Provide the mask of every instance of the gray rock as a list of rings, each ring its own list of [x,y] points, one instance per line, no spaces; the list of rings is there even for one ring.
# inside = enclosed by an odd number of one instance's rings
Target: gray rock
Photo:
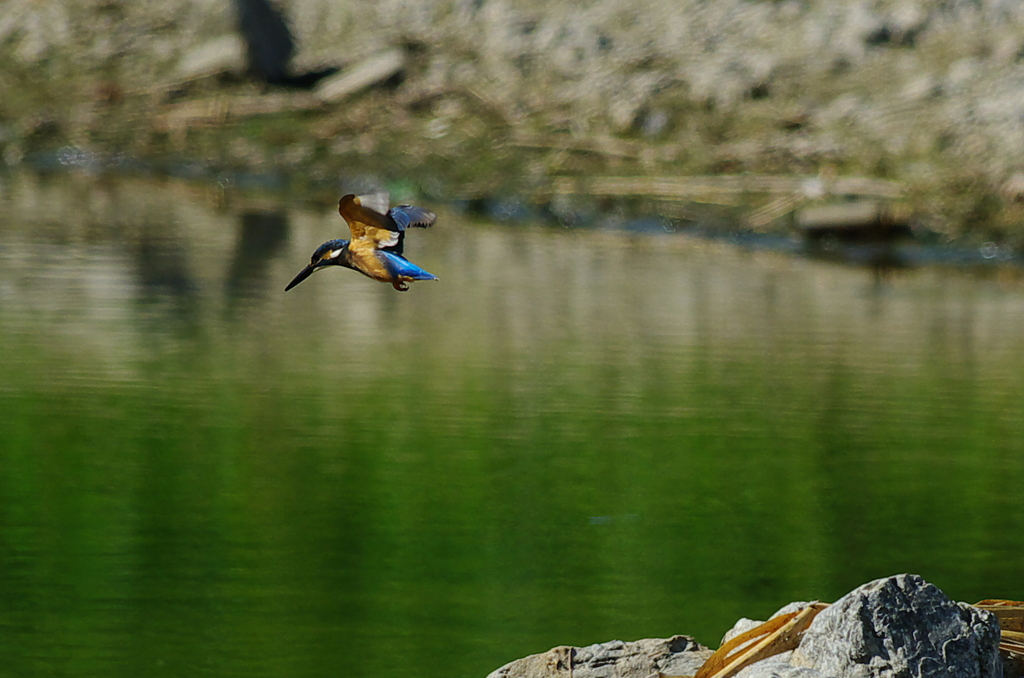
[[[735,678],[826,678],[825,674],[811,668],[794,666],[788,661],[789,653],[782,654],[750,665],[736,674]]]
[[[792,666],[790,662],[792,651],[788,651],[753,664],[740,671],[735,678],[822,678],[822,674],[811,668]],[[723,645],[737,636],[755,628],[765,622],[745,618],[741,618],[724,636],[722,640]],[[773,619],[781,615],[799,611],[812,603],[808,601],[798,601],[787,604],[771,615],[768,619]]]
[[[402,49],[396,48],[373,55],[345,70],[321,81],[314,91],[314,96],[327,103],[336,103],[370,86],[387,80],[403,69],[405,65],[405,55]]]
[[[239,74],[244,72],[246,66],[245,45],[241,38],[236,35],[226,35],[209,41],[198,47],[187,52],[178,64],[176,76],[181,81],[188,81],[225,73]]]
[[[581,648],[562,646],[541,654],[533,655],[511,662],[491,673],[487,678],[541,678],[570,675],[574,678],[648,678],[651,674],[676,676],[693,675],[711,655],[712,651],[702,646],[691,637],[679,635],[664,639],[646,639],[633,642],[612,641]]]
[[[901,95],[905,101],[920,101],[941,96],[943,92],[942,87],[937,78],[931,74],[922,74],[912,79],[903,87]]]
[[[755,620],[743,617],[739,619],[732,628],[727,631],[723,637],[720,645],[724,645],[734,638],[755,628],[765,622],[761,620]]]
[[[1002,666],[998,649],[1000,630],[995,616],[966,604],[953,602],[939,589],[916,575],[905,574],[871,582],[849,593],[816,617],[791,659],[792,666],[812,668],[827,676],[841,678],[1002,678]]]
[[[723,637],[721,642],[722,646],[735,637],[753,629],[765,621],[752,620],[747,618],[740,618],[734,625]],[[801,610],[812,603],[809,601],[795,601],[784,606],[771,615],[768,619],[773,619],[781,615],[787,614]]]

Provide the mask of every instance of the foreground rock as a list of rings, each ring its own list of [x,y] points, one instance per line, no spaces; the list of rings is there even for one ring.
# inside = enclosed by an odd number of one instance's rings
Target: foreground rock
[[[570,675],[574,678],[647,678],[652,675],[679,676],[692,676],[713,652],[687,636],[678,635],[665,639],[646,639],[634,642],[612,641],[581,648],[564,646],[514,661],[491,673],[488,678],[544,678]]]
[[[999,652],[1000,627],[995,615],[967,604],[951,601],[941,590],[916,575],[904,574],[871,582],[852,591],[816,616],[796,649],[752,664],[735,675],[739,678],[1004,678],[1003,662]],[[643,640],[632,643],[618,641],[582,648],[562,647],[510,663],[491,674],[490,678],[537,678],[555,676],[606,678],[647,678],[651,676],[693,676],[712,653],[684,635],[664,640]],[[726,634],[725,641],[759,624],[745,618]],[[793,603],[779,610],[773,617],[802,608],[806,603]]]
[[[901,575],[870,583],[855,590],[821,613],[807,631],[792,659],[794,665],[813,668],[825,675],[841,678],[895,677],[1001,678],[1002,668],[998,647],[1000,631],[996,616],[968,605],[951,601],[942,591],[915,575]]]

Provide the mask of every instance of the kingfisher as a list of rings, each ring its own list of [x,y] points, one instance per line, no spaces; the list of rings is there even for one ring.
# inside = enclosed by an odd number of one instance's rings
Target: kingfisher
[[[351,240],[337,239],[328,241],[319,246],[312,255],[310,264],[297,274],[284,290],[290,290],[318,270],[335,265],[353,269],[377,281],[390,283],[398,291],[409,290],[408,282],[419,280],[437,280],[436,276],[420,268],[406,259],[403,254],[405,231],[411,227],[430,227],[436,222],[436,215],[427,209],[403,204],[387,210],[387,197],[379,201],[380,196],[357,196],[348,193],[339,200],[339,212],[348,224],[352,236]],[[371,202],[383,201],[384,213],[363,204],[364,200]]]

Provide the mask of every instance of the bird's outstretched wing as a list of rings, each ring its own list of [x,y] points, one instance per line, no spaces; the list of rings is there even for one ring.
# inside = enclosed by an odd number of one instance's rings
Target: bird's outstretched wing
[[[386,248],[398,245],[401,230],[395,228],[386,215],[362,205],[359,198],[351,193],[342,197],[339,202],[339,212],[347,223],[351,231],[353,244],[359,241],[367,241],[377,248]]]
[[[399,230],[403,231],[407,228],[414,227],[430,227],[435,223],[437,218],[436,214],[423,208],[407,205],[399,205],[388,211],[388,215],[392,218]]]
[[[390,193],[385,190],[380,190],[372,193],[365,193],[356,195],[361,205],[382,214],[386,214],[390,206]]]
[[[423,208],[407,205],[399,205],[383,213],[363,203],[364,199],[370,204],[380,204],[379,196],[384,194],[376,194],[372,196],[357,196],[349,194],[343,197],[339,203],[339,212],[349,225],[354,243],[358,241],[368,241],[375,248],[392,252],[399,255],[403,254],[404,231],[408,228],[417,227],[431,227],[436,221],[436,214]]]
[[[407,205],[400,205],[389,210],[387,214],[390,220],[399,231],[399,236],[396,244],[381,249],[400,255],[404,255],[404,247],[405,229],[412,227],[420,227],[424,228],[432,226],[436,221],[436,214],[428,210],[418,207]]]

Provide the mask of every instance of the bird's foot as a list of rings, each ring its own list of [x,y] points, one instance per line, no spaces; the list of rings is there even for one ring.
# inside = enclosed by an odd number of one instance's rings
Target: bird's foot
[[[410,288],[408,284],[400,280],[396,280],[391,283],[395,289],[399,291],[406,291]]]

